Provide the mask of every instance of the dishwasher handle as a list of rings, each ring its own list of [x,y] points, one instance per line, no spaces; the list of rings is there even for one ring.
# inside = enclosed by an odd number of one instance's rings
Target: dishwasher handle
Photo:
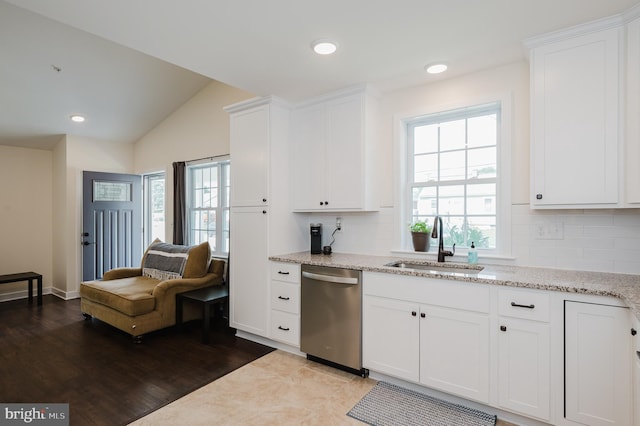
[[[319,281],[329,282],[342,284],[357,285],[359,282],[358,278],[343,277],[339,277],[327,275],[319,274],[303,271],[302,274],[303,277]]]

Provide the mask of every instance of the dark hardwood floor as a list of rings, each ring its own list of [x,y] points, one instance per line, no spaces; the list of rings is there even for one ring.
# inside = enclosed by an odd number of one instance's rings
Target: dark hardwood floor
[[[70,403],[70,425],[123,425],[143,416],[230,372],[270,352],[271,348],[238,338],[219,319],[212,325],[209,345],[202,344],[199,321],[187,323],[182,330],[171,328],[147,335],[141,344],[134,344],[129,335],[95,319],[85,321],[81,315],[79,299],[64,301],[52,295],[46,295],[42,306],[29,305],[26,299],[0,303],[0,401],[7,403]]]

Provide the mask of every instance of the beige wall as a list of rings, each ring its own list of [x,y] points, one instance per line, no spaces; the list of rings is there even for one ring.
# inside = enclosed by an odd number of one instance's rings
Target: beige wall
[[[229,115],[221,109],[227,105],[251,98],[252,94],[212,80],[212,82],[147,134],[134,144],[134,172],[141,174],[162,171],[166,172],[166,239],[171,240],[173,230],[171,217],[173,216],[172,163],[178,161],[188,161],[202,158],[229,154]]]
[[[52,152],[48,151],[4,146],[0,146],[0,274],[6,274],[33,271],[43,275],[43,285],[49,292],[52,281],[52,166]],[[27,284],[2,284],[0,300],[22,297],[26,295]]]

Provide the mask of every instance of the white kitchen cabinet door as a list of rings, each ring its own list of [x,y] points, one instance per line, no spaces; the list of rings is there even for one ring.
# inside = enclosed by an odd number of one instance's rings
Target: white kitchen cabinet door
[[[325,208],[344,210],[364,208],[364,166],[364,159],[363,155],[364,145],[364,96],[357,95],[329,102],[326,107],[326,126],[327,132],[325,156],[326,160],[326,200],[330,202]]]
[[[230,217],[230,277],[229,281],[230,291],[230,326],[234,328],[265,337],[268,335],[269,302],[268,224],[268,207],[232,207]]]
[[[500,326],[498,340],[498,395],[499,405],[504,408],[525,415],[548,421],[550,413],[550,332],[548,323],[504,317],[499,317]]]
[[[632,425],[632,367],[630,326],[627,308],[565,301],[565,415],[568,420],[591,426],[615,425],[624,426]]]
[[[640,18],[636,18],[627,24],[627,37],[626,86],[625,90],[626,96],[626,105],[625,164],[625,201],[631,207],[640,207],[640,166],[640,130],[640,88]]]
[[[613,28],[573,37],[535,47],[531,52],[531,207],[536,208],[600,208],[615,206],[619,204],[619,173],[618,162],[621,158],[619,134],[620,74],[621,55],[620,48],[621,28]]]
[[[291,162],[292,172],[291,184],[292,190],[292,200],[294,210],[315,210],[320,209],[324,206],[325,196],[325,125],[322,105],[312,105],[295,110],[292,114]]]
[[[633,395],[634,409],[634,425],[640,425],[640,322],[633,312],[631,313],[632,317],[632,347],[631,351],[633,360],[634,393]]]
[[[363,367],[371,370],[414,382],[419,381],[419,334],[418,305],[413,303],[365,295],[363,299]]]
[[[373,151],[373,147],[367,146],[366,117],[367,97],[365,92],[334,97],[298,108],[292,112],[291,162],[293,170],[291,181],[292,203],[294,211],[347,211],[370,210],[372,201],[369,179],[373,154],[366,156],[367,149]]]
[[[485,314],[434,306],[422,305],[420,309],[420,383],[430,387],[477,401],[489,403],[489,316]]]
[[[268,205],[269,199],[269,167],[270,105],[266,104],[230,114],[230,146],[232,190],[230,194],[232,207]]]

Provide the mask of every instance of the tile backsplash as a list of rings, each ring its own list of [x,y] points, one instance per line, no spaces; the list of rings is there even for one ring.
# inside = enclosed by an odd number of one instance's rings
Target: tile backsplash
[[[576,270],[640,274],[640,209],[582,210],[531,210],[528,204],[512,206],[511,242],[513,260],[484,259],[489,263],[499,263],[523,266],[534,266]],[[393,208],[384,208],[377,212],[367,213],[320,213],[301,216],[301,220],[311,223],[318,222],[323,223],[323,246],[331,243],[331,235],[335,228],[335,218],[340,215],[342,223],[342,231],[336,232],[332,250],[337,252],[379,255],[389,255],[395,249]]]

